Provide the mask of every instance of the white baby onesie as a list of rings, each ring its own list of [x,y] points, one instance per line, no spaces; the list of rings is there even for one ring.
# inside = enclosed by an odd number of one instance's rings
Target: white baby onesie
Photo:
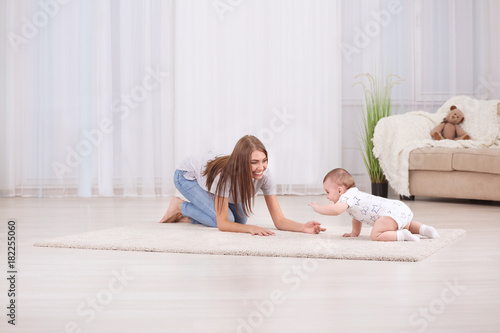
[[[379,217],[386,216],[393,218],[397,222],[399,230],[403,229],[407,224],[411,222],[413,218],[413,214],[410,208],[404,203],[400,201],[383,198],[359,191],[358,187],[350,188],[350,189],[340,197],[339,201],[348,204],[347,212],[355,219],[372,226]]]

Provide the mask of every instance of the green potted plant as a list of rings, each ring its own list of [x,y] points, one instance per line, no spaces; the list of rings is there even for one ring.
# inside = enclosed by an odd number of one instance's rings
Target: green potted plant
[[[368,73],[356,76],[357,81],[354,85],[359,84],[363,87],[364,97],[364,111],[362,117],[361,140],[361,147],[364,163],[371,181],[372,194],[384,197],[388,197],[388,183],[378,160],[373,153],[373,138],[375,127],[380,119],[391,115],[391,101],[390,96],[393,85],[402,81],[401,78],[393,74],[387,75],[384,81],[382,81]]]

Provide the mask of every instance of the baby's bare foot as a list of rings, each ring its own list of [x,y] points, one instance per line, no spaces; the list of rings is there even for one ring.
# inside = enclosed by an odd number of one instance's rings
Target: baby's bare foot
[[[182,217],[181,210],[181,206],[183,202],[183,200],[177,197],[175,197],[171,199],[169,206],[165,214],[161,220],[160,219],[159,223],[168,223],[175,222]]]

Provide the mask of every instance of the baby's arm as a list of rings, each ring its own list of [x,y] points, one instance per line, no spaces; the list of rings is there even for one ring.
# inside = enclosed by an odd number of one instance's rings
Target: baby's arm
[[[352,232],[350,233],[346,233],[342,236],[345,237],[358,237],[361,231],[362,225],[363,224],[359,221],[353,218],[352,221]]]
[[[322,206],[316,203],[317,202],[313,202],[308,205],[315,211],[320,214],[325,215],[332,215],[334,216],[339,215],[345,211],[346,211],[349,206],[345,203],[342,202],[332,203],[328,205]]]

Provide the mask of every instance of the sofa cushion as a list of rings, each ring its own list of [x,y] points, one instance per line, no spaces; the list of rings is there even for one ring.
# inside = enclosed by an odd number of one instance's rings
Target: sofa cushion
[[[459,171],[478,172],[496,174],[500,174],[500,149],[492,148],[471,148],[469,149],[456,149],[453,153],[452,165],[453,169]]]
[[[410,191],[411,195],[419,196],[442,197],[465,199],[490,200],[500,201],[500,193],[498,190],[500,187],[500,176],[495,174],[485,173],[475,173],[459,171],[452,172],[426,171],[414,170],[409,173],[410,186]]]
[[[453,171],[452,165],[452,161],[453,153],[456,149],[444,148],[433,147],[429,148],[422,148],[414,150],[410,153],[409,160],[409,170],[419,170],[442,171]]]

